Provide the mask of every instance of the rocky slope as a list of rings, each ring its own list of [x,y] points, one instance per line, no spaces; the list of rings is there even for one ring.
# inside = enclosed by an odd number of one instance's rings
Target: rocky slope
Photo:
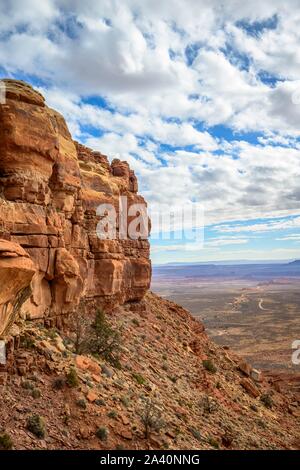
[[[175,304],[148,293],[145,298],[146,309],[140,309],[138,304],[129,304],[116,308],[110,315],[110,322],[118,329],[122,323],[122,345],[121,368],[115,368],[102,359],[73,354],[68,335],[52,330],[31,322],[18,326],[22,330],[20,347],[15,352],[15,373],[7,375],[6,385],[1,394],[2,398],[0,420],[0,429],[11,437],[14,447],[20,449],[213,449],[296,449],[300,447],[299,410],[299,398],[289,392],[281,393],[277,386],[262,378],[257,382],[249,376],[251,368],[241,362],[238,357],[229,351],[217,346],[209,340],[201,324],[186,311]],[[146,439],[142,420],[145,398],[161,411],[162,426]],[[28,428],[28,419],[36,413],[45,423],[45,435],[38,439]],[[80,382],[72,387],[63,381],[75,367]]]
[[[25,83],[7,80],[7,103],[0,106],[0,282],[0,337],[6,342],[6,364],[0,364],[1,411],[0,416],[0,448],[31,449],[110,449],[118,448],[143,449],[213,449],[300,448],[299,395],[288,390],[282,393],[280,386],[270,378],[266,379],[228,350],[218,347],[209,340],[202,325],[185,310],[148,292],[151,275],[148,240],[100,240],[95,233],[99,217],[96,212],[100,203],[111,203],[119,212],[119,195],[126,196],[130,205],[144,201],[137,193],[136,178],[126,163],[115,160],[110,164],[105,156],[72,141],[64,119],[45,105],[43,97]],[[118,362],[113,362],[104,354],[97,354],[89,348],[79,353],[77,346],[78,326],[83,320],[90,332],[95,313],[104,309],[109,325],[107,332],[119,332],[118,349]]]

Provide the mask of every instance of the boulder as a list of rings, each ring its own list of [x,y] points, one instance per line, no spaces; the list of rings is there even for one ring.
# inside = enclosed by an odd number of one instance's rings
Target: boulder
[[[242,360],[241,360],[238,365],[238,369],[245,375],[249,377],[250,377],[252,369],[252,367],[246,361]]]
[[[101,369],[98,363],[92,359],[86,356],[81,355],[77,355],[75,360],[76,366],[80,369],[84,371],[88,371],[98,376],[100,375]]]
[[[258,389],[255,384],[252,383],[252,381],[246,378],[242,379],[240,383],[241,383],[242,387],[245,389],[248,394],[254,398],[257,398],[260,394],[259,390]]]
[[[88,401],[92,403],[96,401],[98,397],[98,395],[94,392],[90,390],[90,392],[89,390],[86,397]]]
[[[262,375],[261,371],[260,371],[256,369],[252,369],[251,372],[251,378],[256,382],[261,382],[262,380]]]

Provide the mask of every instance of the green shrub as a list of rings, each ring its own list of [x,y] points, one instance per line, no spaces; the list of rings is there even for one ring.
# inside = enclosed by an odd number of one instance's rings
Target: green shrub
[[[114,410],[112,410],[108,412],[107,416],[110,418],[116,419],[118,416],[117,412]]]
[[[9,434],[7,433],[2,433],[4,434],[0,434],[0,449],[3,450],[11,450],[13,446],[13,442]]]
[[[262,428],[265,429],[267,428],[267,426],[264,420],[259,418],[257,421],[257,425]]]
[[[96,432],[96,435],[99,439],[103,441],[107,440],[109,433],[107,429],[108,428],[103,427],[99,427]]]
[[[200,403],[200,407],[202,407],[204,413],[209,414],[214,412],[218,409],[218,405],[217,401],[207,395],[205,395],[202,399]]]
[[[46,433],[45,424],[43,419],[40,415],[36,414],[33,414],[28,417],[27,422],[27,429],[38,438],[44,438]]]
[[[100,398],[98,399],[96,399],[94,403],[99,406],[105,406],[106,404],[105,400]]]
[[[169,380],[175,384],[177,381],[177,377],[173,376],[168,376]]]
[[[161,428],[165,426],[165,423],[162,418],[162,412],[156,403],[151,399],[143,399],[141,407],[138,411],[138,415],[139,415],[144,426],[144,430],[145,438],[149,439],[151,432],[155,431],[158,432]]]
[[[92,334],[90,339],[88,342],[88,346],[89,350],[93,355],[104,358],[106,360],[112,365],[117,368],[121,368],[120,360],[121,350],[121,336],[119,331],[111,327],[106,319],[105,314],[102,310],[98,310],[94,321],[92,325]]]
[[[50,339],[54,340],[57,336],[57,331],[53,328],[52,328],[47,331],[47,335]]]
[[[88,322],[85,313],[85,305],[81,303],[81,306],[74,312],[73,319],[73,329],[75,334],[74,349],[76,354],[82,354],[89,353],[98,359],[102,358],[109,362],[116,368],[121,368],[120,360],[121,350],[121,338],[120,331],[110,326],[110,325],[103,310],[97,310],[93,323]]]
[[[121,402],[127,409],[130,405],[130,399],[128,397],[124,396],[123,395],[120,399]]]
[[[219,449],[219,444],[217,440],[212,437],[211,437],[209,438],[208,439],[208,443],[213,447],[217,449]]]
[[[76,388],[79,384],[79,379],[75,368],[71,368],[66,377],[66,382],[68,386],[72,388]]]
[[[28,380],[26,380],[22,382],[22,387],[25,389],[29,390],[33,390],[34,388],[34,384]]]
[[[35,388],[32,391],[32,397],[35,399],[37,399],[41,397],[41,391],[39,389]]]
[[[85,399],[81,398],[83,399],[78,399],[76,403],[77,406],[82,409],[86,409],[87,408],[87,404]]]
[[[260,401],[264,404],[265,407],[271,409],[273,405],[273,401],[271,395],[269,393],[265,393],[260,397]]]
[[[88,351],[88,343],[90,335],[90,324],[88,319],[86,315],[86,305],[84,301],[81,301],[80,304],[73,313],[72,318],[72,328],[74,332],[75,336],[74,347],[74,352],[77,354],[83,354]]]
[[[203,366],[208,372],[213,373],[213,374],[217,372],[217,368],[216,367],[212,361],[213,360],[207,359],[202,361]]]
[[[35,343],[34,339],[29,336],[24,336],[22,337],[21,338],[21,347],[25,348],[26,349],[30,349],[34,348],[35,344]]]
[[[193,437],[199,441],[203,441],[203,439],[200,433],[197,429],[193,428],[189,428],[189,430],[193,436]]]
[[[115,448],[115,450],[120,450],[118,451],[122,450],[120,451],[124,450],[123,451],[126,449],[124,445],[122,444],[117,444]]]
[[[138,384],[143,385],[147,382],[146,381],[145,379],[141,374],[137,373],[133,373],[133,377],[136,381]]]
[[[55,379],[52,384],[52,388],[56,390],[62,390],[66,384],[66,379],[63,377],[59,377]]]

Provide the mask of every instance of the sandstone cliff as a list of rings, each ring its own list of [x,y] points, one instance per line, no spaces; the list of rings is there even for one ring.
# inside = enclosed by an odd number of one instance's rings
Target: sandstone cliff
[[[0,277],[4,290],[0,300],[0,334],[7,330],[17,294],[31,283],[31,295],[23,305],[20,314],[27,319],[44,319],[46,323],[60,326],[82,299],[91,300],[108,310],[125,302],[141,300],[149,287],[151,274],[151,267],[149,259],[149,243],[145,240],[100,240],[95,233],[99,218],[96,214],[97,207],[103,203],[113,204],[118,214],[119,208],[119,196],[127,196],[128,205],[144,202],[142,197],[137,194],[137,180],[127,163],[115,160],[110,164],[107,157],[73,141],[64,119],[60,114],[46,106],[43,96],[26,83],[12,80],[5,80],[6,90],[6,103],[0,106]]]

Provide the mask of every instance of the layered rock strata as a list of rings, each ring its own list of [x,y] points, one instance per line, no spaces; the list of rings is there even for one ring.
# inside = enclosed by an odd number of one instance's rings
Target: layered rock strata
[[[21,314],[24,318],[33,319],[37,318],[52,319],[58,325],[74,311],[82,299],[89,300],[108,310],[118,305],[141,300],[149,287],[151,275],[151,265],[149,259],[149,242],[144,239],[126,239],[100,240],[95,230],[101,217],[96,214],[99,204],[112,204],[119,215],[120,196],[126,197],[128,207],[138,203],[145,204],[144,200],[138,193],[137,181],[127,162],[115,160],[110,164],[107,157],[73,141],[65,121],[61,115],[46,105],[43,96],[26,83],[12,80],[5,80],[6,94],[6,103],[0,106],[0,273],[9,273],[4,282],[7,288],[0,300],[0,305],[13,304],[16,294],[30,284],[31,294],[21,308]],[[8,314],[0,313],[0,335],[11,321]]]

